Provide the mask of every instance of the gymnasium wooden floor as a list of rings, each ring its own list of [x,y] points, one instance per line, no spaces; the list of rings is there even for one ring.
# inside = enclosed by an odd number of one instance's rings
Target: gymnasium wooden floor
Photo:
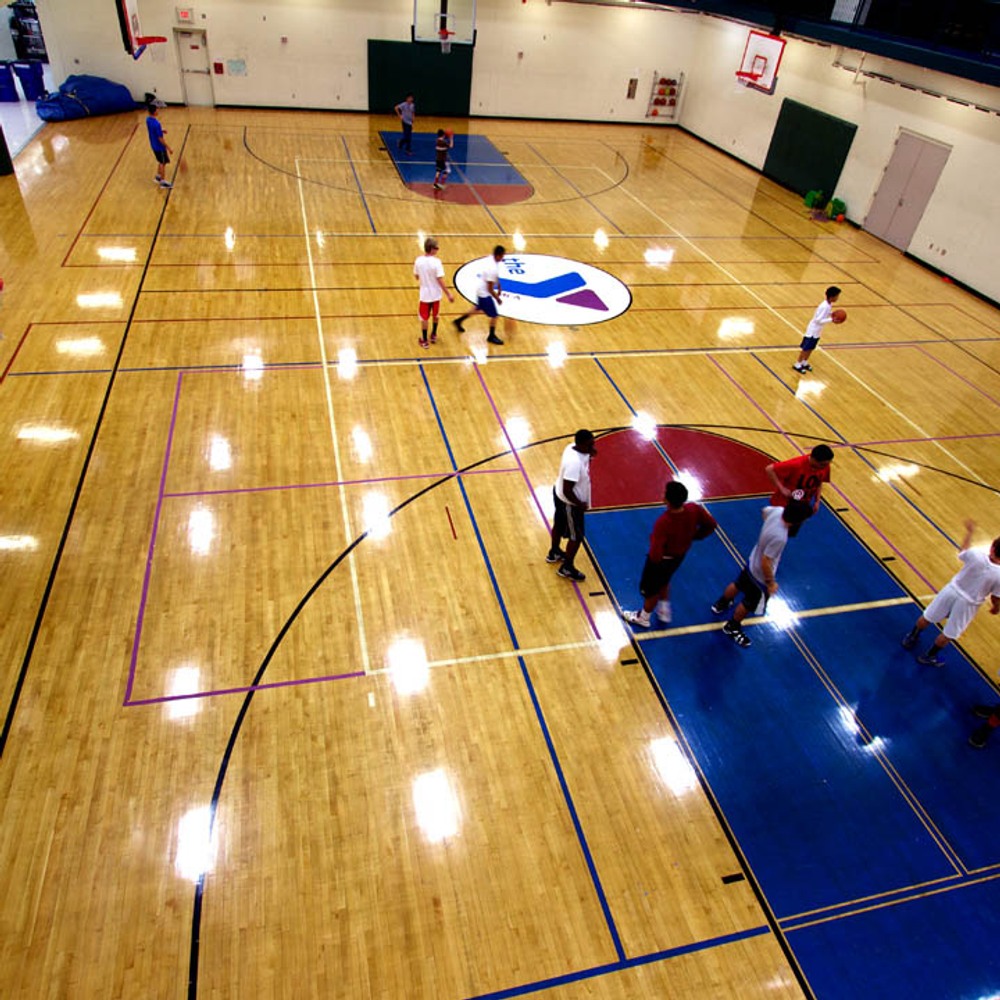
[[[1000,533],[997,450],[1000,377],[999,311],[850,226],[812,220],[798,198],[676,129],[503,121],[455,122],[456,130],[488,136],[535,189],[517,205],[453,204],[406,190],[378,137],[384,117],[171,109],[161,113],[178,169],[169,195],[156,184],[141,114],[47,126],[17,160],[18,181],[0,177],[0,390],[2,669],[0,979],[5,997],[463,997],[540,994],[562,997],[799,997],[811,991],[759,887],[589,557],[578,589],[545,564],[546,527],[538,511],[575,429],[626,430],[639,409],[660,425],[710,430],[783,459],[826,439],[837,447],[830,498],[843,521],[920,601],[951,577],[964,517],[976,518],[978,543]],[[459,339],[446,303],[439,344],[420,350],[412,265],[425,233],[437,235],[448,276],[498,243],[598,266],[630,286],[633,306],[613,321],[578,327],[500,321],[505,347],[486,351],[481,317]],[[823,339],[808,380],[790,370],[800,336],[826,286],[838,284],[849,322]],[[996,669],[997,620],[982,612],[963,639],[965,654],[985,670]],[[675,786],[663,778],[662,747],[694,778]],[[714,599],[717,584],[690,575],[683,584]]]

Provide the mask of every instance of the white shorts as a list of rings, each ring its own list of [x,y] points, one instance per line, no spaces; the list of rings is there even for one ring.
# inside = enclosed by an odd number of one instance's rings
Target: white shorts
[[[979,605],[961,594],[957,587],[949,582],[936,596],[923,613],[923,617],[932,623],[939,624],[942,620],[947,619],[942,633],[950,640],[958,639],[978,612]]]

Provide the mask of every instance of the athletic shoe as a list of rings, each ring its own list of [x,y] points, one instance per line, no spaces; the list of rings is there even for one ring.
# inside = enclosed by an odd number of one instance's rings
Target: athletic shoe
[[[928,665],[936,667],[944,667],[947,663],[937,655],[933,646],[927,652],[917,657],[917,662],[924,665]]]
[[[913,629],[901,640],[901,644],[904,649],[910,650],[914,649],[917,643],[919,634],[918,629]]]
[[[153,177],[154,182],[158,184],[158,186],[161,182],[161,178],[157,175],[154,175],[154,179]]]
[[[649,628],[651,624],[650,617],[643,609],[638,611],[624,611],[622,615],[625,621],[633,625],[637,625],[645,628]]]
[[[487,338],[487,342],[496,345],[503,345],[504,341],[494,334],[492,332]]]
[[[972,710],[973,714],[978,717],[984,719],[989,719],[997,708],[995,706],[985,705],[975,705]]]
[[[584,574],[571,565],[564,564],[560,566],[557,572],[559,576],[578,582],[582,582],[586,579]]]
[[[546,557],[546,562],[552,564],[563,561],[565,557],[565,552],[559,549],[550,549]]]
[[[166,180],[163,180],[158,182],[161,187],[167,189],[172,189],[173,185],[172,183]]]
[[[461,334],[465,332],[465,330],[460,319],[456,319],[452,321],[452,322],[458,333]]]
[[[430,337],[430,343],[432,344],[436,344],[437,342],[437,337],[436,333],[432,333]]]
[[[989,726],[984,725],[976,729],[970,736],[968,740],[969,744],[973,747],[979,749],[985,748],[990,732]]]
[[[441,186],[438,182],[434,182],[433,187],[436,190],[441,190]]]
[[[807,372],[811,372],[813,369],[811,365],[805,362],[802,366],[801,370]]]
[[[711,610],[713,614],[720,615],[726,612],[730,606],[730,602],[723,600],[719,600],[711,605]]]
[[[421,338],[418,342],[422,348],[427,349],[429,346],[429,341]]]
[[[746,648],[751,645],[751,641],[739,625],[732,622],[727,622],[722,629],[723,633],[734,641],[740,648]]]
[[[797,372],[801,374],[805,373],[805,369],[797,363],[793,364],[793,369]]]
[[[669,624],[672,620],[672,609],[669,601],[665,600],[662,600],[657,603],[655,610],[656,616],[664,623]]]

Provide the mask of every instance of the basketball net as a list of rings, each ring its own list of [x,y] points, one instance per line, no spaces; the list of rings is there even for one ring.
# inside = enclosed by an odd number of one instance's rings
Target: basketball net
[[[446,29],[441,29],[439,33],[441,49],[442,54],[448,54],[451,50],[451,42],[450,37],[455,33]]]

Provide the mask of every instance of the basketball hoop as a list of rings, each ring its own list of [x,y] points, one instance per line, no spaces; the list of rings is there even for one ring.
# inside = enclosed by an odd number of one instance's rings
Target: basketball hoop
[[[445,28],[440,30],[439,33],[441,49],[442,54],[448,54],[451,50],[451,37],[455,33]]]

